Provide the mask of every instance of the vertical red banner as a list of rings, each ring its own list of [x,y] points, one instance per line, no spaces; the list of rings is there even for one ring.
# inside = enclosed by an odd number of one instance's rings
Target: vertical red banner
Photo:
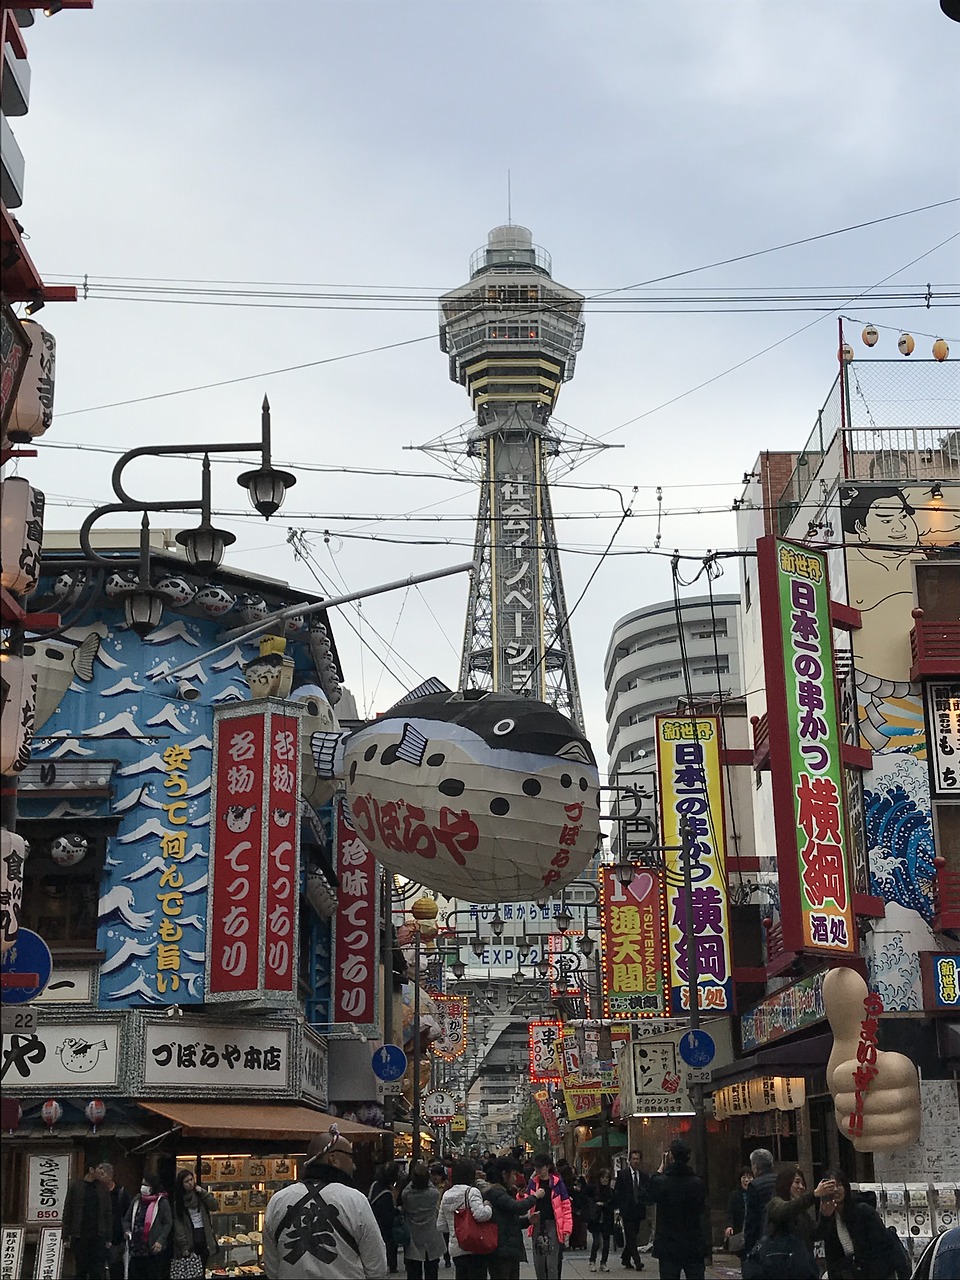
[[[374,1024],[378,1021],[377,1001],[378,913],[378,877],[376,861],[354,829],[349,811],[342,796],[337,796],[334,802],[338,902],[335,920],[333,970],[333,1023]]]
[[[213,805],[209,869],[210,885],[210,916],[208,940],[207,993],[211,995],[255,992],[259,985],[259,961],[261,946],[261,893],[265,838],[265,709],[234,716],[216,717],[213,752],[215,787]]]
[[[299,751],[299,722],[294,716],[275,715],[270,716],[269,729],[270,740],[267,754],[269,807],[267,823],[266,912],[264,985],[267,991],[292,992],[295,986],[297,969],[295,949],[298,884],[298,845],[299,823],[298,805]]]

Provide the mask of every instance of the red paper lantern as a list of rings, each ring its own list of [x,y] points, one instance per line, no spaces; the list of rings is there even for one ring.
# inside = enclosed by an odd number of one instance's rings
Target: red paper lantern
[[[106,1107],[103,1101],[99,1099],[93,1099],[87,1105],[85,1109],[85,1115],[92,1128],[95,1134],[97,1126],[103,1121],[106,1114]]]
[[[41,1109],[41,1117],[51,1131],[62,1117],[63,1110],[58,1101],[49,1098],[43,1105]]]

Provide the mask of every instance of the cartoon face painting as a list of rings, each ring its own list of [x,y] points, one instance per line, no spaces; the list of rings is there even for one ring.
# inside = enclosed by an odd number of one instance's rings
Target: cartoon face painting
[[[553,895],[578,875],[595,852],[599,836],[599,776],[591,746],[572,722],[546,703],[510,695],[443,692],[403,703],[348,739],[343,757],[347,796],[358,834],[386,867],[444,894],[485,902]]]

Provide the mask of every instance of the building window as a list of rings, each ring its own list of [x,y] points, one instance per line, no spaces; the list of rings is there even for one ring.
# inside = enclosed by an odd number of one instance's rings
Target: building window
[[[86,851],[74,865],[63,866],[52,860],[51,845],[57,834],[53,826],[24,820],[19,830],[31,844],[31,852],[24,865],[24,877],[20,925],[37,933],[54,949],[97,950],[98,905],[106,839],[103,835],[83,833],[88,842]],[[68,839],[75,833],[68,830],[62,833]]]

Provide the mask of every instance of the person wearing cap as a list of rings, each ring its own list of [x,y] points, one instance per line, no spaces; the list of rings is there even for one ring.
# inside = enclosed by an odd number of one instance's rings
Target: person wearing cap
[[[300,1178],[272,1196],[265,1215],[263,1268],[268,1280],[380,1280],[388,1275],[387,1257],[380,1230],[369,1201],[353,1184],[352,1146],[334,1125],[313,1137],[299,1169]]]
[[[681,1274],[688,1280],[704,1280],[705,1270],[706,1240],[704,1232],[704,1217],[706,1206],[706,1184],[690,1167],[690,1147],[681,1139],[675,1139],[663,1157],[656,1175],[649,1180],[645,1195],[646,1201],[657,1206],[656,1223],[652,1253],[657,1260],[661,1280],[680,1280]]]

